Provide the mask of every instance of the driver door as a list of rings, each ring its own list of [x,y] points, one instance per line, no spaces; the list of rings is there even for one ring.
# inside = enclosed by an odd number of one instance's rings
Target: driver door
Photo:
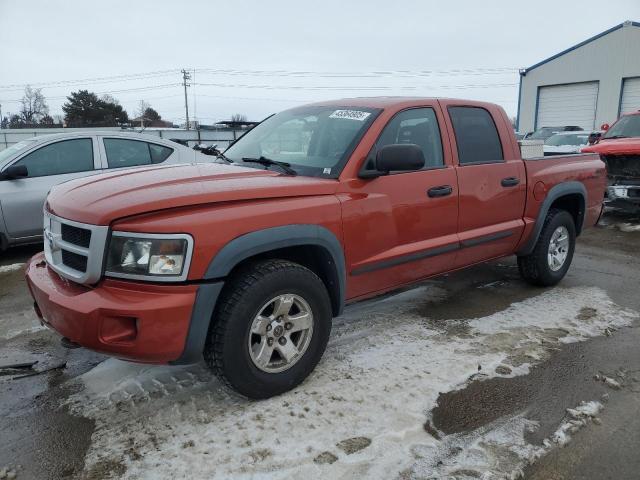
[[[377,140],[372,153],[384,146],[395,144],[414,144],[420,147],[425,157],[424,168],[412,171],[394,172],[372,179],[356,179],[349,183],[348,191],[338,197],[342,200],[345,251],[348,267],[347,298],[351,299],[381,292],[449,270],[454,267],[458,245],[457,225],[458,217],[458,185],[450,148],[442,139],[443,119],[437,104],[426,104],[421,108],[413,108],[401,111],[391,118]]]

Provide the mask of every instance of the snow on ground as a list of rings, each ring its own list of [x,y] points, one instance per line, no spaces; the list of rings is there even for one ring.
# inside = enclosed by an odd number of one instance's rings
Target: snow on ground
[[[633,322],[637,315],[616,306],[600,288],[551,289],[481,319],[438,321],[419,315],[417,305],[446,301],[446,292],[433,284],[390,297],[349,307],[336,322],[326,354],[310,378],[292,392],[264,401],[248,401],[222,388],[203,366],[177,367],[140,366],[110,359],[82,376],[86,388],[72,398],[72,409],[97,421],[85,468],[104,472],[104,465],[121,464],[127,468],[123,478],[147,479],[300,478],[473,478],[513,477],[530,461],[558,443],[553,438],[546,447],[533,447],[524,441],[524,432],[537,426],[523,417],[504,418],[478,430],[436,439],[424,430],[424,424],[440,393],[459,388],[475,375],[497,376],[495,367],[509,365],[513,375],[525,373],[560,343],[580,341]]]
[[[20,269],[24,267],[24,263],[13,263],[15,264],[0,266],[0,274],[5,273],[12,272]]]
[[[619,223],[615,225],[620,231],[627,233],[640,231],[640,224],[624,223]]]

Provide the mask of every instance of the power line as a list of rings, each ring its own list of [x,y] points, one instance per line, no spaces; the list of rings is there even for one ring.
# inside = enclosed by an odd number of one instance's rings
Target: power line
[[[119,93],[138,92],[150,91],[160,89],[168,88],[182,85],[182,83],[169,83],[171,84],[154,85],[150,86],[138,87],[126,89],[114,90],[99,92],[94,93],[99,96],[102,95]],[[60,96],[46,97],[47,100],[57,100],[64,99],[68,98],[68,94]],[[5,102],[9,103],[19,103],[22,101],[19,99],[14,99],[12,100],[4,100]],[[166,97],[160,97],[163,98],[168,98]]]
[[[0,85],[1,90],[9,89],[20,90],[27,85],[39,88],[61,86],[72,86],[78,84],[113,83],[132,80],[154,78],[175,75],[180,69],[172,69],[170,70],[165,70],[132,74],[119,75],[115,76],[96,77],[81,79],[62,80],[43,82],[26,82],[18,84]]]
[[[397,70],[362,72],[341,72],[319,71],[251,70],[198,69],[199,73],[206,74],[233,76],[283,77],[289,77],[304,78],[308,77],[319,78],[381,78],[396,77],[405,78],[439,76],[459,76],[482,75],[494,75],[515,74],[519,71],[515,68],[470,68],[472,69],[422,70],[413,71],[409,70]]]
[[[494,88],[512,87],[519,85],[516,83],[501,83],[479,84],[466,84],[452,85],[448,84],[442,85],[416,85],[394,86],[385,85],[375,86],[365,86],[361,85],[347,86],[334,86],[326,85],[322,86],[284,85],[262,84],[239,84],[217,83],[204,83],[198,82],[197,86],[204,86],[222,88],[235,88],[254,89],[277,90],[316,90],[339,91],[386,91],[401,90],[412,91],[426,89],[455,89]]]
[[[374,78],[403,77],[421,77],[438,75],[447,76],[488,75],[495,75],[513,73],[517,73],[519,69],[511,67],[475,67],[473,68],[418,70],[388,70],[353,72],[326,71],[288,70],[248,70],[199,68],[198,73],[225,76],[292,77],[339,78]],[[171,69],[129,74],[73,79],[38,82],[27,82],[4,85],[0,85],[0,89],[20,89],[27,85],[39,88],[70,86],[82,84],[113,83],[132,80],[154,78],[173,75],[182,71],[177,69]]]

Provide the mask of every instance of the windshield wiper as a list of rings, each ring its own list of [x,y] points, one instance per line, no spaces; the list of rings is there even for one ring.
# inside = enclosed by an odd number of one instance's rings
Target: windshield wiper
[[[234,162],[223,154],[225,153],[219,152],[217,156],[216,154],[216,159],[220,159],[223,160],[228,163],[231,164]]]
[[[297,173],[294,169],[290,168],[290,164],[286,162],[272,160],[263,156],[258,157],[260,158],[243,157],[241,161],[248,163],[255,163],[260,164],[266,167],[274,165],[280,167],[286,174],[295,176]]]

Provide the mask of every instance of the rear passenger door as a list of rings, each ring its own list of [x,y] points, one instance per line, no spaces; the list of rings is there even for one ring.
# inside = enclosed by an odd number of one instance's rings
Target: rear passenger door
[[[157,143],[134,139],[113,137],[102,137],[101,140],[103,151],[103,168],[107,169],[122,168],[153,165],[171,161],[173,155],[178,156],[174,149]]]
[[[37,148],[25,154],[12,163],[13,166],[25,166],[28,171],[28,177],[1,181],[0,190],[0,204],[8,235],[13,239],[37,237],[42,235],[43,225],[43,208],[46,197],[50,189],[56,185],[77,178],[96,173],[100,162],[95,154],[95,137],[81,137],[53,142]]]
[[[523,162],[510,148],[512,144],[509,127],[503,123],[504,116],[498,107],[470,105],[453,101],[443,101],[455,155],[459,192],[458,233],[461,249],[456,260],[457,266],[464,266],[480,261],[512,253],[524,228],[523,216],[526,192],[526,175]]]

